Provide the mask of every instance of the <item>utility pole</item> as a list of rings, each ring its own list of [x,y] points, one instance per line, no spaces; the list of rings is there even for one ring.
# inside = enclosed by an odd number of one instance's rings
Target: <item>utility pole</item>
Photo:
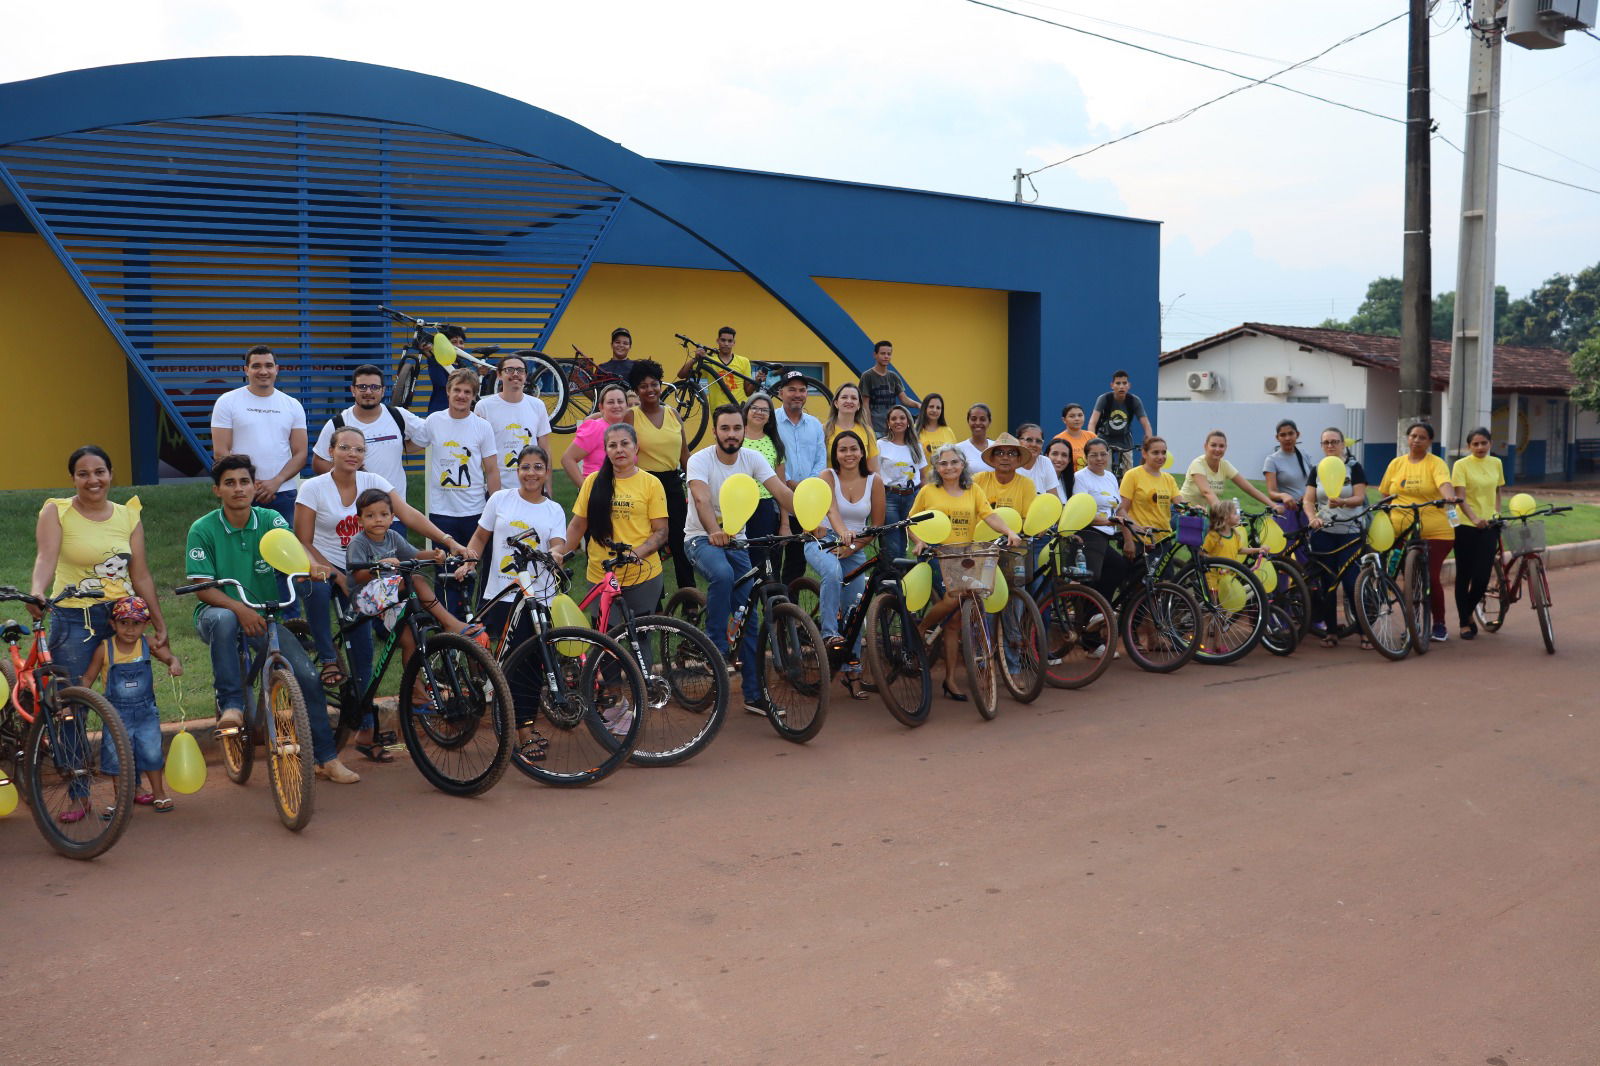
[[[1014,196],[1015,202],[1022,203],[1024,200],[1022,189],[1022,184],[1026,176],[1021,168],[1017,168],[1013,176],[1014,186]]]
[[[1401,336],[1399,414],[1396,436],[1397,453],[1404,453],[1406,429],[1412,421],[1431,415],[1431,245],[1430,136],[1429,22],[1427,0],[1410,0],[1407,96],[1407,120]]]
[[[1495,331],[1495,244],[1502,39],[1499,17],[1506,0],[1474,0],[1471,13],[1472,31],[1468,87],[1459,244],[1447,420],[1444,436],[1451,457],[1467,454],[1466,435],[1476,427],[1489,425],[1491,413]]]

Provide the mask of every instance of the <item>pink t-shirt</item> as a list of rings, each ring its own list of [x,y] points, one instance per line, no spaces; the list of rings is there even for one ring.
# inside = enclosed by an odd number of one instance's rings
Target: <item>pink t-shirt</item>
[[[585,451],[581,466],[582,473],[586,476],[597,472],[605,460],[604,435],[612,424],[607,422],[601,417],[593,417],[580,423],[574,437],[574,446]]]

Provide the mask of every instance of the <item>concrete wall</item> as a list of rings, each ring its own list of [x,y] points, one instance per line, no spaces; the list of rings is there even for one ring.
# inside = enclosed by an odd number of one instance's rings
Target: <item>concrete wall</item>
[[[1364,407],[1367,401],[1366,370],[1342,357],[1319,351],[1307,351],[1295,343],[1264,334],[1246,335],[1160,367],[1160,397],[1167,398],[1188,397],[1196,403],[1283,403],[1302,398],[1323,397],[1326,402],[1352,408]],[[1191,392],[1186,385],[1189,373],[1209,370],[1220,378],[1219,386],[1211,392]],[[1288,376],[1295,384],[1287,397],[1266,393],[1263,386],[1267,376]]]
[[[1275,430],[1280,419],[1289,418],[1296,422],[1302,434],[1301,449],[1312,464],[1322,455],[1316,444],[1317,433],[1326,426],[1346,424],[1346,407],[1334,404],[1206,403],[1169,402],[1162,405],[1161,435],[1167,439],[1173,460],[1172,473],[1180,479],[1192,460],[1202,454],[1206,435],[1213,429],[1222,429],[1229,438],[1228,460],[1251,480],[1260,480],[1263,460],[1276,447]]]

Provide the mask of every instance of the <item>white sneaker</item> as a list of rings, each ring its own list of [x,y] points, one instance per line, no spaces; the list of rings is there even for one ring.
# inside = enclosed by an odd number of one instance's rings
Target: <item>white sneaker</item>
[[[1101,613],[1095,613],[1088,621],[1085,627],[1085,631],[1093,631],[1104,626],[1105,618]]]
[[[1089,657],[1099,659],[1104,657],[1106,649],[1106,645],[1102,644],[1092,649],[1088,652]]]

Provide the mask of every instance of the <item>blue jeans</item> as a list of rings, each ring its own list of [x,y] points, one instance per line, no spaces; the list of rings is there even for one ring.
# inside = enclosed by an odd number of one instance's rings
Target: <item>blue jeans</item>
[[[841,636],[841,620],[855,605],[865,588],[866,576],[864,572],[845,585],[843,576],[866,561],[865,552],[860,550],[842,558],[811,541],[804,544],[805,557],[808,563],[819,575],[819,627],[825,640],[830,640]]]
[[[487,567],[480,566],[470,575],[461,580],[452,579],[440,574],[436,589],[447,611],[459,619],[465,617],[467,608],[475,596],[477,577]],[[463,546],[467,545],[478,528],[479,515],[457,516],[430,513],[428,517],[439,530]],[[433,542],[436,547],[445,549],[445,543]]]
[[[330,610],[347,608],[348,601],[331,580],[319,582],[307,580],[301,586],[306,606],[306,616],[317,651],[320,666],[337,660]],[[356,625],[346,630],[348,645],[348,664],[358,692],[364,691],[371,675],[374,655],[371,625]],[[370,722],[363,722],[363,728],[369,727]]]
[[[885,491],[885,516],[884,520],[886,524],[901,521],[910,516],[915,493],[899,493],[892,491]],[[880,539],[880,549],[886,558],[891,559],[903,557],[907,546],[906,530],[892,530]]]
[[[101,602],[85,608],[52,607],[49,619],[46,644],[54,664],[66,669],[70,684],[79,684],[97,646],[112,635],[109,603]]]
[[[707,582],[707,610],[704,622],[706,632],[716,647],[726,658],[729,654],[729,629],[736,596],[741,603],[749,596],[751,581],[735,585],[735,580],[749,569],[749,557],[745,550],[713,546],[708,537],[696,537],[686,540],[685,549],[695,569]],[[757,657],[757,618],[752,614],[745,619],[740,645],[744,697],[747,701],[761,698],[764,692]]]
[[[202,607],[196,621],[196,630],[201,640],[209,646],[215,695],[220,710],[237,709],[249,714],[239,651],[243,631],[236,615],[229,609],[207,605]],[[278,637],[282,654],[288,660],[306,703],[312,737],[315,761],[320,764],[333,760],[337,754],[324,691],[313,666],[295,636],[280,629]],[[264,635],[250,639],[251,648],[258,653],[265,648],[266,639]]]

